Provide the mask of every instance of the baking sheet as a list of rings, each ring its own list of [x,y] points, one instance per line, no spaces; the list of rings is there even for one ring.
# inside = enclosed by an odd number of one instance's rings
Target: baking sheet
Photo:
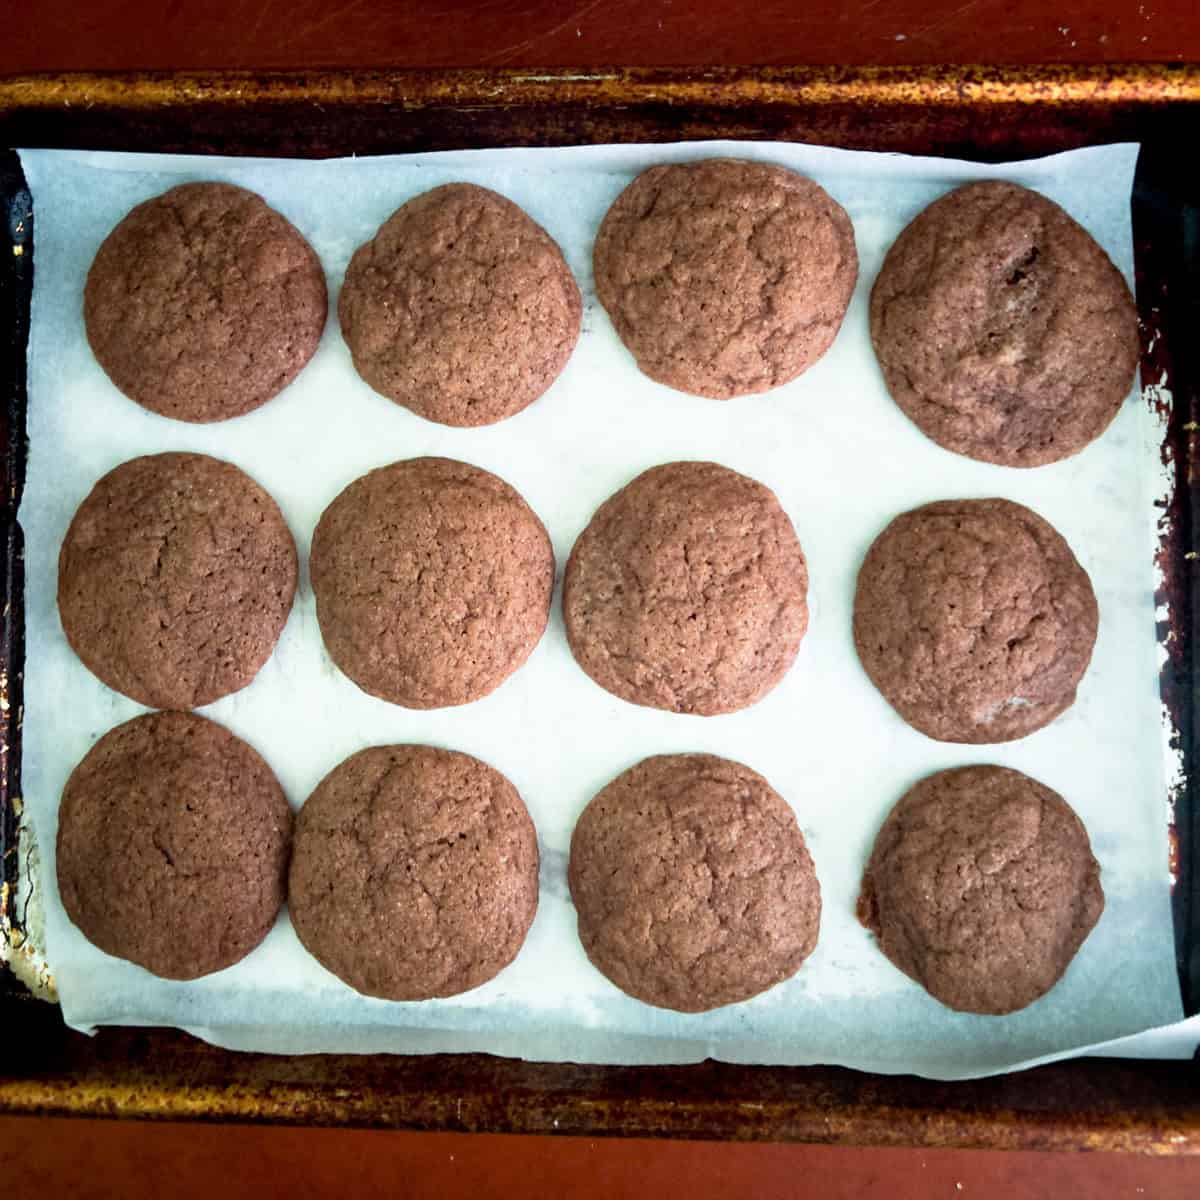
[[[42,874],[48,955],[68,1024],[178,1025],[225,1047],[280,1051],[486,1051],[535,1059],[626,1063],[719,1060],[783,1064],[825,1063],[946,1078],[997,1072],[1155,1029],[1111,1048],[1119,1054],[1188,1055],[1200,1039],[1200,1023],[1183,1023],[1170,923],[1164,774],[1152,587],[1158,423],[1134,394],[1104,438],[1070,461],[1022,473],[947,454],[917,432],[887,396],[869,346],[866,296],[887,247],[912,215],[956,182],[998,176],[1039,188],[1085,224],[1132,279],[1129,200],[1136,147],[1099,148],[1001,167],[763,143],[699,143],[671,146],[485,151],[316,163],[22,151],[35,205],[35,290],[30,350],[29,479],[20,514],[28,545],[24,794],[47,868],[51,865],[58,796],[69,771],[101,734],[142,709],[98,683],[66,647],[54,605],[57,549],[73,512],[99,475],[133,455],[171,449],[213,453],[248,469],[279,501],[301,551],[303,581],[278,651],[250,687],[203,710],[255,745],[275,769],[294,807],[345,755],[379,742],[424,741],[478,754],[517,785],[538,828],[543,858],[540,911],[520,957],[495,980],[461,997],[412,1005],[360,998],[303,953],[284,915],[261,948],[236,967],[188,985],[163,981],[94,949],[65,919],[51,869]],[[645,467],[679,458],[713,459],[768,483],[791,516],[810,562],[812,624],[793,671],[762,703],[741,713],[706,719],[640,709],[608,696],[573,664],[556,605],[547,634],[525,667],[490,697],[465,708],[413,713],[363,695],[333,667],[321,644],[306,572],[308,540],[321,511],[345,485],[371,467],[418,454],[447,454],[495,471],[516,486],[548,525],[560,566],[597,505]],[[131,205],[187,179],[222,179],[256,189],[310,237],[336,295],[348,257],[404,199],[445,181],[468,180],[501,190],[557,238],[585,293],[584,336],[553,390],[521,415],[492,428],[455,431],[424,422],[375,394],[356,377],[332,316],[317,356],[290,389],[257,412],[220,426],[190,427],[146,413],[117,393],[92,360],[81,324],[81,285],[98,244]],[[571,829],[587,800],[616,774],[648,754],[703,750],[741,760],[763,773],[796,809],[822,881],[821,943],[795,979],[750,1002],[695,1016],[665,1013],[623,996],[589,965],[577,941],[564,872]],[[591,287],[590,242],[606,207],[636,172],[655,162],[729,153],[781,163],[811,174],[849,210],[859,243],[860,283],[834,349],[801,379],[766,395],[720,403],[677,394],[642,377],[617,341]],[[1001,495],[1035,507],[1065,535],[1092,577],[1103,614],[1095,655],[1074,707],[1048,729],[1003,747],[958,747],[931,742],[904,725],[869,684],[854,655],[849,622],[855,574],[868,544],[895,513],[933,499]],[[907,787],[930,770],[990,761],[1024,770],[1063,793],[1085,820],[1102,867],[1108,908],[1062,983],[1027,1010],[1001,1019],[949,1013],[892,967],[853,917],[860,871],[882,817]]]

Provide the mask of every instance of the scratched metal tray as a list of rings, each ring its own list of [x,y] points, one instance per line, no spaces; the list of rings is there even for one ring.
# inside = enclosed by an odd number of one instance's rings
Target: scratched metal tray
[[[1132,207],[1145,379],[1164,382],[1173,399],[1162,454],[1175,479],[1174,496],[1161,515],[1162,695],[1172,738],[1186,768],[1173,796],[1174,921],[1180,978],[1187,1013],[1200,1010],[1200,798],[1197,794],[1196,638],[1200,623],[1197,549],[1200,485],[1200,186],[1192,176],[1200,131],[1200,66],[841,69],[755,71],[463,72],[272,75],[63,75],[0,79],[0,145],[283,156],[328,156],[499,146],[758,137],[989,160],[1026,157],[1118,139],[1143,143]],[[988,1080],[951,1084],[825,1068],[765,1068],[706,1063],[680,1068],[622,1068],[524,1063],[482,1055],[282,1057],[227,1053],[170,1030],[104,1029],[91,1039],[66,1030],[54,1005],[35,999],[5,970],[0,970],[0,1111],[364,1125],[435,1129],[715,1137],[855,1143],[1200,1152],[1200,1063],[1082,1059]],[[0,150],[0,188],[6,243],[0,246],[0,485],[3,598],[0,637],[0,926],[11,947],[23,937],[18,884],[23,646],[22,534],[16,518],[25,464],[25,349],[37,233],[16,157]]]

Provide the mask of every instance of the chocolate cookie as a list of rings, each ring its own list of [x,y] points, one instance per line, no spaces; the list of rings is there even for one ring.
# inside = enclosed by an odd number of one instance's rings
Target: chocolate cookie
[[[579,819],[570,844],[569,885],[578,916],[579,937],[593,965],[625,992],[647,1003],[684,1012],[698,1012],[745,1000],[792,976],[816,946],[821,908],[819,883],[794,813],[763,777],[739,763],[707,754],[652,756],[622,774],[593,798]]]
[[[186,709],[204,705],[248,685],[272,653],[291,609],[297,577],[297,557],[292,537],[275,502],[256,482],[232,464],[198,454],[168,453],[132,459],[102,477],[75,514],[59,553],[58,608],[66,638],[86,666],[110,687],[149,707]]]
[[[888,388],[896,402],[927,436],[947,449],[985,462],[1029,468],[1072,456],[1105,431],[1132,387],[1139,351],[1136,308],[1124,279],[1094,239],[1056,204],[1033,191],[1005,182],[980,182],[957,189],[930,205],[903,231],[887,255],[870,297],[871,336]]]
[[[99,363],[122,393],[153,412],[184,421],[214,422],[242,415],[264,404],[291,382],[316,351],[327,316],[327,294],[322,266],[302,234],[254,193],[225,183],[203,182],[182,185],[135,207],[103,241],[88,275],[84,295],[84,317],[88,339]]]
[[[742,709],[758,701],[782,679],[794,660],[807,626],[807,568],[795,531],[772,491],[754,480],[711,462],[677,462],[649,469],[604,503],[575,543],[565,572],[563,606],[569,644],[579,665],[599,685],[629,702],[679,712],[710,715]]]
[[[579,290],[556,242],[515,204],[487,189],[463,182],[435,188],[406,203],[352,256],[338,304],[340,324],[357,371],[374,390],[424,417],[453,427],[493,424],[523,410],[549,388],[566,364],[579,337],[583,307]]]
[[[845,211],[818,184],[785,168],[733,158],[650,167],[622,192],[604,218],[594,248],[595,288],[619,335],[646,376],[676,389],[717,399],[766,391],[801,375],[827,351],[839,330],[856,283],[858,264],[853,229]]]
[[[858,917],[878,938],[883,954],[940,1002],[958,1011],[1000,1015],[1021,1009],[1048,992],[1062,976],[1104,909],[1104,897],[1086,829],[1070,806],[1054,791],[1020,772],[996,766],[977,766],[939,772],[921,781],[898,802],[880,830],[863,878]]]
[[[310,569],[318,619],[326,647],[338,667],[368,694],[411,708],[423,709],[469,703],[488,694],[524,663],[546,629],[556,567],[549,537],[538,518],[513,488],[495,475],[467,464],[443,458],[417,458],[374,470],[349,485],[324,512],[313,536]]]
[[[255,948],[268,933],[284,900],[292,812],[273,773],[256,751],[223,727],[191,713],[158,712],[130,720],[101,737],[71,774],[62,795],[58,824],[56,864],[60,897],[69,918],[94,945],[111,955],[127,959],[164,978],[189,980],[232,966]]]
[[[1090,580],[1063,538],[1045,520],[1026,507],[1001,499],[934,502],[896,517],[871,545],[858,575],[853,622],[855,648],[868,675],[905,721],[930,737],[949,742],[994,743],[1019,739],[1045,726],[1074,702],[1076,689],[1089,664],[1098,628],[1098,608]]]
[[[535,830],[518,792],[502,774],[470,755],[418,745],[396,745],[365,749],[341,763],[320,783],[299,814],[289,881],[289,909],[300,942],[327,968],[359,992],[389,1000],[419,1000],[458,994],[485,983],[511,962],[519,952],[537,909],[539,857]]]

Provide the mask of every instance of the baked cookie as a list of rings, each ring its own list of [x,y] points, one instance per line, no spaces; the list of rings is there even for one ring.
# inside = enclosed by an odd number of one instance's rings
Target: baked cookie
[[[415,744],[369,748],[340,763],[318,786],[298,815],[289,882],[289,907],[293,925],[302,943],[323,965],[360,993],[390,1000],[420,1000],[463,993],[493,978],[518,955],[538,904],[539,854],[534,826],[515,787],[495,769],[465,754]]]
[[[707,754],[652,756],[616,778],[588,803],[575,828],[570,849],[569,886],[577,912],[579,936],[591,962],[623,991],[647,1003],[684,1012],[698,1012],[745,1000],[792,976],[816,946],[821,908],[819,883],[794,813],[763,777],[739,763]]]
[[[292,816],[282,790],[270,768],[254,750],[223,727],[192,713],[161,712],[140,716],[111,730],[94,745],[67,780],[59,812],[56,860],[59,893],[68,917],[93,944],[108,954],[127,959],[166,979],[190,980],[231,966],[253,950],[268,933],[284,900]]]
[[[874,684],[905,721],[929,737],[948,742],[995,743],[1018,739],[1044,727],[1071,705],[1090,660],[1098,628],[1098,607],[1089,577],[1054,527],[1028,508],[1004,499],[946,501],[929,504],[896,517],[871,545],[858,575],[853,621],[854,641],[861,663]]]
[[[959,188],[930,205],[901,234],[889,252],[871,293],[871,336],[888,389],[902,410],[925,434],[944,448],[979,460],[1008,466],[1033,467],[1072,456],[1105,431],[1131,389],[1139,354],[1137,312],[1127,284],[1100,246],[1062,208],[1037,193],[1008,182],[979,182]]]
[[[782,679],[794,660],[807,627],[807,567],[795,531],[773,492],[759,482],[711,462],[677,462],[649,469],[604,503],[575,543],[564,575],[563,608],[569,644],[579,665],[599,685],[629,702],[678,712],[711,715],[742,709],[758,701]]]
[[[167,453],[131,459],[101,478],[76,512],[60,550],[57,597],[60,616],[67,639],[84,664],[108,686],[149,707],[183,709],[202,706],[249,684],[270,656],[291,610],[297,576],[297,555],[292,537],[276,503],[254,480],[232,464],[199,454]]]
[[[1083,823],[1059,794],[1021,772],[996,766],[976,766],[939,772],[922,780],[899,801],[881,828],[864,875],[857,911],[861,922],[876,935],[884,955],[943,1004],[957,1011],[1001,1015],[1026,1007],[1058,982],[1105,908],[1099,870]]]
[[[858,264],[852,224],[842,207],[813,181],[782,167],[731,158],[657,166],[643,172],[621,193],[602,221],[593,252],[596,293],[640,369],[653,380],[688,393],[719,399],[766,391],[801,375],[829,349],[840,327],[856,283]]]
[[[405,203],[351,259],[338,304],[340,325],[358,373],[373,389],[427,419],[451,426],[476,426],[495,423],[523,410],[549,388],[566,364],[579,337],[582,312],[581,294],[556,242],[520,208],[493,190],[458,182],[436,188]]]
[[[134,208],[104,240],[89,271],[84,293],[84,316],[87,336],[97,360],[119,390],[142,406],[160,415],[191,422],[214,422],[242,415],[266,403],[294,379],[316,350],[327,317],[327,291],[321,263],[299,231],[254,193],[222,182],[185,183]]]
[[[417,710],[464,704],[487,695],[524,663],[546,629],[556,568],[550,540],[541,522],[515,490],[495,475],[467,464],[443,458],[417,458],[374,470],[349,485],[325,510],[313,535],[310,570],[319,624],[327,650],[337,666],[363,690],[382,699]]]

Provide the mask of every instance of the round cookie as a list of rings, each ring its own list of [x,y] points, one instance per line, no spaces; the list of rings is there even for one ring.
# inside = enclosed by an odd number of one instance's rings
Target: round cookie
[[[94,356],[119,390],[150,411],[186,422],[213,422],[239,416],[264,404],[291,382],[316,351],[329,307],[323,270],[313,250],[295,227],[254,193],[225,183],[204,182],[181,185],[134,208],[104,240],[89,271],[84,293],[84,322]]]
[[[349,485],[325,510],[313,535],[310,569],[318,619],[327,650],[338,667],[368,694],[406,707],[420,709],[464,704],[489,694],[524,663],[546,629],[556,568],[549,538],[539,519],[510,485],[486,471],[454,460],[427,457],[403,461],[372,471]]]
[[[842,207],[813,181],[782,167],[731,158],[656,166],[640,174],[619,196],[602,221],[593,253],[596,290],[619,335],[646,376],[681,391],[717,399],[766,391],[801,375],[829,349],[840,327],[856,283],[858,263],[852,224]]]
[[[652,756],[619,776],[592,799],[577,822],[570,846],[569,883],[583,946],[593,964],[621,990],[649,1004],[684,1012],[699,1012],[749,999],[792,976],[816,946],[821,908],[819,883],[794,813],[761,775],[736,762],[706,754]]]
[[[418,744],[367,748],[341,763],[319,784],[298,815],[289,882],[289,909],[300,942],[328,969],[361,993],[389,1000],[420,1000],[457,994],[484,984],[512,961],[519,952],[537,909],[539,858],[535,829],[518,792],[503,775],[474,757]]]
[[[547,390],[565,366],[581,333],[582,301],[578,287],[555,241],[518,206],[489,189],[462,182],[438,187],[407,202],[383,224],[373,239],[357,249],[348,267],[338,306],[341,328],[359,375],[376,391],[425,418],[450,426],[478,426],[498,422],[523,410]]]
[[[943,1004],[957,1011],[1001,1015],[1026,1007],[1059,981],[1104,909],[1104,896],[1087,832],[1072,808],[1053,790],[1017,771],[996,766],[977,766],[939,772],[919,782],[895,806],[881,828],[864,875],[858,906],[859,920],[877,936],[883,954]]]
[[[1053,201],[1015,184],[994,181],[970,184],[945,195],[918,215],[891,247],[872,291],[870,305],[871,336],[888,389],[900,407],[927,436],[948,450],[990,463],[1026,468],[1054,462],[1078,452],[1106,430],[1132,387],[1139,354],[1137,311],[1124,278],[1090,235]]]
[[[205,705],[250,683],[270,656],[287,620],[296,587],[297,557],[293,539],[275,502],[254,480],[232,464],[199,454],[166,453],[129,460],[101,478],[76,512],[59,552],[58,607],[66,638],[85,665],[108,686],[149,707],[183,709]]]
[[[265,938],[284,900],[292,820],[288,803],[271,769],[251,747],[221,726],[191,713],[161,712],[141,716],[116,727],[97,742],[71,774],[63,792],[59,814],[56,861],[59,892],[68,917],[95,946],[167,979],[189,980],[236,964]]]
[[[807,627],[807,567],[795,531],[773,492],[761,483],[711,462],[676,462],[646,471],[602,505],[573,547],[564,576],[563,608],[569,644],[579,665],[597,684],[629,702],[684,713],[712,715],[749,707],[771,690],[791,667]]]
[[[1047,725],[1071,705],[1090,660],[1098,628],[1098,608],[1090,580],[1064,539],[1042,517],[1025,507],[1003,499],[937,501],[896,517],[871,545],[858,575],[852,630],[860,661],[874,684],[905,721],[929,737],[948,742],[999,743],[1023,737]]]

